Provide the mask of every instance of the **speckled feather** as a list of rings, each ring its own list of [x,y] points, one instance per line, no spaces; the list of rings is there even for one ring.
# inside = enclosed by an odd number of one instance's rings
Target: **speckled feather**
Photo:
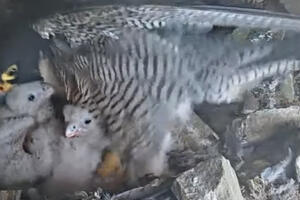
[[[181,43],[170,42],[157,35],[138,31],[125,31],[119,36],[122,40],[116,40],[112,39],[100,44],[104,50],[100,51],[98,43],[86,46],[83,53],[80,49],[66,59],[63,57],[56,57],[53,61],[56,68],[72,69],[76,82],[81,91],[81,95],[88,94],[93,97],[93,101],[99,101],[97,106],[106,105],[101,108],[107,109],[109,106],[103,98],[107,98],[112,106],[116,102],[112,99],[117,94],[122,94],[122,87],[126,87],[131,86],[136,87],[134,96],[141,96],[141,98],[150,95],[152,103],[173,103],[177,104],[188,97],[192,98],[191,102],[198,103],[205,101],[213,103],[232,102],[238,96],[233,94],[233,91],[245,84],[251,83],[276,74],[281,74],[298,68],[298,61],[295,59],[297,55],[293,55],[293,51],[297,48],[294,44],[296,40],[281,41],[249,45],[240,45],[229,39],[221,41],[221,39],[213,39],[203,35],[201,39],[203,46],[196,47],[186,44],[182,45]],[[208,48],[219,51],[220,52],[213,56],[204,50]],[[88,89],[87,84],[93,85],[93,89]],[[102,110],[102,113],[111,113],[111,111]],[[280,48],[288,48],[281,52]],[[178,92],[183,94],[178,96]]]
[[[32,26],[45,38],[49,38],[50,35],[58,35],[62,34],[65,36],[72,47],[76,47],[82,44],[96,40],[101,34],[115,39],[123,28],[128,28],[152,30],[174,27],[181,27],[184,25],[200,29],[204,27],[212,27],[213,25],[224,26],[234,26],[258,28],[268,28],[284,30],[294,30],[299,32],[300,22],[299,17],[291,15],[274,13],[265,11],[237,8],[215,7],[203,6],[181,7],[150,5],[142,6],[99,6],[89,7],[64,13],[60,13],[41,20]]]

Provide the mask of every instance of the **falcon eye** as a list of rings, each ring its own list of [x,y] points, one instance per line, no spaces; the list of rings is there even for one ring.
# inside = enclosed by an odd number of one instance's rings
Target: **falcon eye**
[[[90,121],[92,120],[88,119],[83,122],[86,124],[90,124],[92,122]]]
[[[35,97],[34,95],[30,94],[28,97],[29,102],[30,101],[34,101]]]

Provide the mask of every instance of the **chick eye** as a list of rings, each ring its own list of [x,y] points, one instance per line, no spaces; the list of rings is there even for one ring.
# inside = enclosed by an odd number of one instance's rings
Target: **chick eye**
[[[92,122],[90,121],[92,120],[88,119],[83,122],[86,124],[90,124]]]
[[[29,102],[30,101],[34,101],[35,97],[34,95],[30,94],[28,97]]]

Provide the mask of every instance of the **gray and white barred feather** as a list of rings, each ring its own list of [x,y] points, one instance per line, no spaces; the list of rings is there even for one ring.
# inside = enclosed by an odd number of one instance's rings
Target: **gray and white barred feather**
[[[265,44],[238,45],[233,43],[231,48],[228,41],[221,42],[202,35],[203,45],[197,50],[187,44],[172,43],[155,34],[140,31],[127,30],[119,34],[119,40],[108,40],[101,45],[105,50],[101,52],[96,50],[98,44],[90,45],[78,50],[63,62],[55,62],[60,67],[72,70],[74,81],[77,94],[72,96],[71,101],[87,108],[96,118],[100,116],[107,126],[107,131],[112,134],[122,132],[125,117],[130,118],[137,124],[147,122],[150,128],[153,124],[168,124],[168,119],[172,122],[172,117],[182,104],[200,103],[206,101],[212,103],[231,102],[239,96],[241,89],[250,88],[249,84],[277,74],[283,74],[288,71],[298,69],[299,65],[296,54],[292,54],[297,47],[294,45],[297,39],[273,42]],[[201,48],[222,49],[217,56],[203,55],[199,54]],[[161,123],[152,123],[154,119],[161,119]],[[288,51],[281,51],[282,47],[289,47]],[[67,91],[74,86],[66,84]],[[158,130],[165,130],[160,126]]]
[[[181,96],[193,98],[192,102],[199,103],[206,101],[213,103],[232,102],[236,96],[229,94],[236,87],[253,82],[258,81],[276,74],[280,74],[298,67],[297,55],[295,55],[297,47],[295,38],[285,41],[281,41],[251,45],[238,45],[232,41],[232,45],[226,44],[228,41],[221,42],[203,35],[202,38],[202,46],[199,46],[197,50],[192,45],[170,42],[157,35],[138,31],[124,31],[120,36],[120,40],[110,40],[102,45],[105,51],[101,52],[97,51],[98,44],[88,45],[83,54],[79,49],[72,57],[67,64],[68,68],[80,74],[84,74],[77,81],[94,82],[99,91],[104,98],[114,97],[122,91],[128,91],[125,89],[134,83],[136,92],[141,91],[140,96],[149,96],[152,98],[147,97],[152,103],[172,102],[176,104],[181,101]],[[204,52],[206,48],[220,51],[215,55],[209,55],[209,53],[198,54]],[[177,98],[171,98],[173,90],[177,94]],[[85,84],[77,82],[83,89]],[[126,86],[123,90],[121,86]],[[109,101],[114,103],[113,99]],[[88,93],[85,89],[84,93]],[[187,92],[189,94],[181,94]],[[62,65],[60,60],[59,65]]]
[[[237,8],[232,8],[201,6],[196,5],[183,7],[152,5],[145,5],[141,6],[94,6],[62,13],[56,14],[40,21],[34,25],[35,30],[40,33],[43,38],[48,38],[52,35],[58,35],[62,34],[66,37],[72,48],[94,41],[101,35],[116,39],[123,28],[142,29],[150,31],[154,30],[178,27],[182,29],[182,25],[199,30],[208,29],[214,26],[234,26],[258,28],[267,28],[283,30],[292,30],[299,31],[300,24],[299,17],[285,14],[278,14],[265,11]]]
[[[81,36],[77,37],[90,42],[68,52],[55,53],[58,49],[52,48],[55,57],[49,59],[58,78],[64,85],[67,98],[72,104],[87,109],[91,115],[105,127],[104,132],[115,141],[123,141],[123,146],[119,146],[117,142],[113,145],[117,146],[120,152],[128,152],[127,156],[132,160],[128,167],[134,172],[136,167],[150,171],[160,174],[166,156],[165,152],[169,150],[171,142],[169,138],[168,131],[175,119],[182,118],[189,111],[192,104],[206,101],[212,103],[231,102],[238,99],[243,89],[249,89],[257,82],[271,76],[283,74],[292,70],[299,69],[299,56],[296,52],[299,39],[295,38],[267,43],[251,44],[239,44],[227,38],[225,40],[214,38],[202,34],[197,37],[199,46],[181,41],[181,36],[175,37],[171,40],[154,33],[124,28],[128,26],[121,23],[117,26],[114,23],[119,23],[118,18],[113,20],[113,24],[114,28],[120,26],[117,32],[118,39],[105,34],[101,34],[102,28],[97,36],[88,34],[91,40]],[[80,27],[86,27],[92,17],[80,18],[79,25],[74,27],[78,34],[85,33],[80,31]],[[147,169],[144,160],[145,156],[157,159],[146,164],[157,163],[158,168]],[[195,20],[195,10],[187,11],[183,9],[179,13],[183,12]],[[266,26],[280,26],[279,21],[274,22],[271,17]],[[137,14],[128,8],[121,8],[125,12],[133,15]],[[63,29],[55,24],[54,29],[70,31],[67,21],[67,28]],[[209,15],[206,19],[219,19],[214,15]],[[170,9],[167,13],[174,17],[174,10]],[[172,17],[162,17],[162,22],[166,19],[172,21]],[[126,17],[119,17],[131,26]],[[71,31],[69,35],[65,33],[69,39],[73,37]],[[290,28],[288,22],[284,28]],[[102,17],[95,17],[96,22]],[[161,8],[157,8],[154,13]],[[226,13],[222,16],[226,18]],[[133,22],[138,24],[138,20]]]

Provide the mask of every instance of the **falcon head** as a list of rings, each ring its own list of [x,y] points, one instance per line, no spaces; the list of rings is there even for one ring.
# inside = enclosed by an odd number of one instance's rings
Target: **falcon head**
[[[98,131],[100,132],[100,128],[97,123],[95,119],[92,115],[93,114],[88,111],[88,109],[82,108],[78,106],[72,105],[65,105],[64,108],[63,112],[66,124],[65,136],[68,138],[78,137],[88,135]]]

